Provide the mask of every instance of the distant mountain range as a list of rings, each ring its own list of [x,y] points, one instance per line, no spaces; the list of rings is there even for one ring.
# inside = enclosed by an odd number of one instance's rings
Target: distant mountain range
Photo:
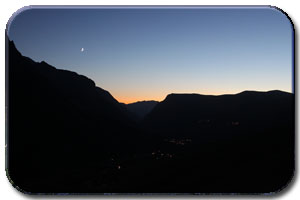
[[[70,71],[57,69],[44,62],[36,62],[20,54],[13,42],[8,42],[8,88],[7,92],[8,118],[7,136],[8,146],[8,174],[11,182],[25,191],[40,193],[86,193],[119,192],[133,193],[144,192],[183,193],[206,192],[264,193],[281,189],[291,178],[294,172],[295,104],[295,95],[277,90],[266,92],[246,91],[233,95],[170,94],[161,102],[145,101],[128,104],[119,103],[108,91],[96,86],[94,82],[86,77]]]
[[[133,103],[127,104],[126,105],[127,109],[135,115],[138,120],[140,120],[144,118],[147,114],[151,112],[154,107],[160,102],[156,101],[153,101],[154,100],[150,101],[141,101]]]

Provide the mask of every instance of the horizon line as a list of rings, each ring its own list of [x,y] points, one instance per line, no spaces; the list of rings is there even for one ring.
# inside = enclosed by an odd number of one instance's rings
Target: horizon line
[[[256,92],[261,93],[276,92],[276,91],[285,93],[294,94],[293,92],[286,91],[284,90],[274,89],[272,90],[263,90],[265,91],[259,90],[243,90],[239,92],[235,93],[229,93],[217,94],[213,94],[195,93],[171,93],[167,94],[163,100],[158,100],[152,99],[148,100],[144,99],[145,100],[128,101],[127,102],[125,101],[120,100],[112,95],[119,103],[128,104],[136,103],[148,101],[154,101],[161,102],[165,100],[169,95],[194,95],[211,96],[218,96],[233,95],[237,95],[246,92]],[[97,87],[99,87],[98,85]]]

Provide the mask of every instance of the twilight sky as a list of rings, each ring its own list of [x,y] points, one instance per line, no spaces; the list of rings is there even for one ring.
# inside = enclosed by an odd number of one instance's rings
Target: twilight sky
[[[36,61],[45,61],[57,68],[70,70],[86,76],[95,81],[97,86],[109,91],[120,102],[128,103],[143,100],[162,100],[170,93],[230,94],[248,90],[257,90],[261,91],[278,90],[293,92],[292,84],[293,78],[293,29],[291,23],[285,15],[274,8],[263,7],[255,8],[228,8],[207,7],[190,9],[174,8],[101,8],[43,9],[39,8],[25,10],[12,19],[8,25],[8,35],[22,54],[31,58]]]

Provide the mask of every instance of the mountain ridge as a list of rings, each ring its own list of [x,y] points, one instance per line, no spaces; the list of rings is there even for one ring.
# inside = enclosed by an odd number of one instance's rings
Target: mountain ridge
[[[244,90],[242,91],[237,93],[227,94],[228,93],[215,95],[211,94],[194,93],[171,93],[167,95],[165,99],[170,96],[184,96],[184,95],[207,96],[215,97],[222,96],[230,96],[234,95],[249,94],[267,93],[282,93],[293,94],[293,93],[285,91],[279,90],[270,90],[264,91],[248,90]]]
[[[268,122],[275,117],[279,118],[280,115],[284,115],[292,110],[294,94],[277,90],[272,90],[267,92],[253,91],[244,91],[240,93],[227,95],[215,95],[187,94],[171,94],[166,97],[166,99],[158,103],[153,109],[144,119],[142,122],[143,125],[151,129],[156,128],[161,129],[159,133],[165,132],[165,128],[170,127],[174,124],[171,132],[177,132],[177,129],[182,123],[181,128],[195,126],[194,122],[198,120],[211,119],[219,120],[222,118],[225,124],[225,119],[228,118],[228,120],[241,119],[254,120],[255,118],[266,121],[267,119]]]

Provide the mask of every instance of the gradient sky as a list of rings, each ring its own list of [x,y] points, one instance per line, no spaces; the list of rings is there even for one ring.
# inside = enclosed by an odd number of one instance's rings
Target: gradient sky
[[[292,84],[293,78],[293,29],[290,21],[284,14],[274,8],[263,7],[257,8],[206,8],[181,9],[177,8],[140,8],[70,9],[26,9],[13,18],[8,25],[8,35],[22,54],[31,58],[36,61],[45,61],[57,68],[70,70],[86,76],[95,81],[97,86],[109,91],[118,101],[126,103],[144,100],[162,100],[170,93],[230,94],[248,90],[257,90],[261,91],[278,90],[293,92]]]

